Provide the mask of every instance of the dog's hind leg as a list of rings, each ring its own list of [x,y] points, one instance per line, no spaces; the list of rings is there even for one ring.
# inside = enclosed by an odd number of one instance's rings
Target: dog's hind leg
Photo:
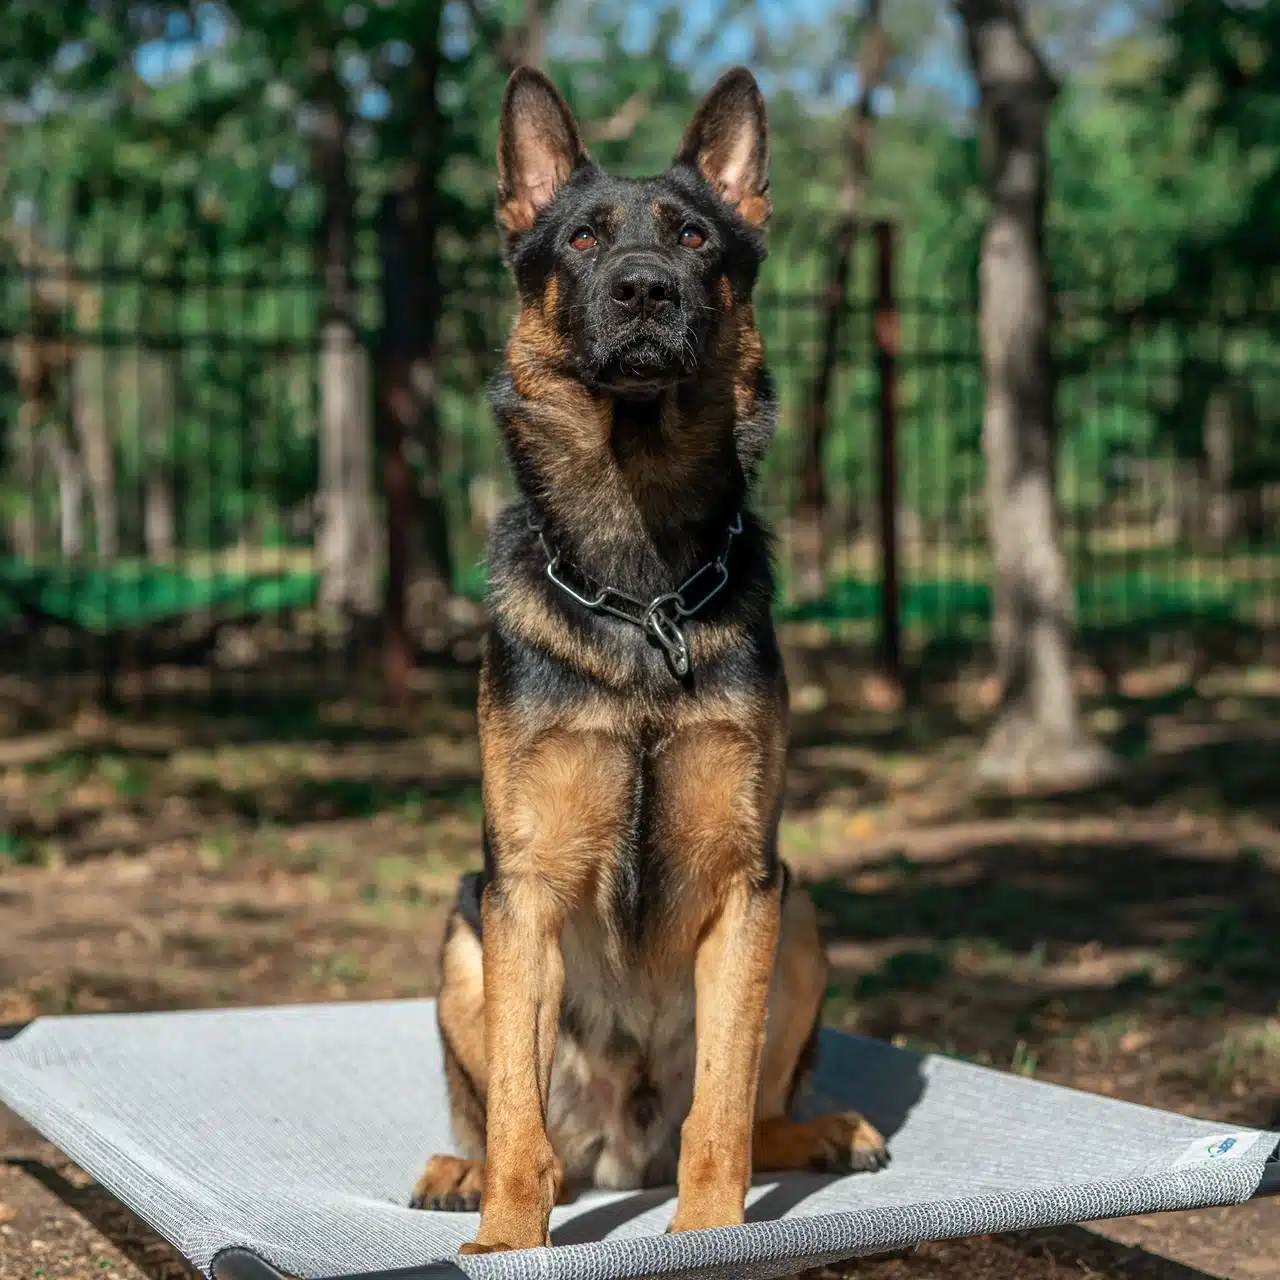
[[[478,876],[466,876],[462,882],[458,904],[448,922],[441,958],[441,987],[437,1001],[437,1014],[454,1136],[462,1155],[433,1155],[413,1190],[410,1207],[437,1210],[476,1211],[483,1188],[486,1123],[487,1071],[484,1038],[484,1000],[482,943],[477,935],[481,882]]]
[[[882,1136],[857,1112],[825,1116],[808,1122],[794,1122],[789,1114],[796,1093],[813,1064],[827,971],[815,909],[809,895],[795,882],[787,886],[769,1007],[766,1040],[762,1057],[752,1161],[754,1172],[800,1170],[844,1173],[882,1168],[888,1158]]]
[[[409,1207],[440,1211],[478,1211],[483,1190],[485,1173],[485,1162],[447,1155],[432,1156],[415,1186]]]

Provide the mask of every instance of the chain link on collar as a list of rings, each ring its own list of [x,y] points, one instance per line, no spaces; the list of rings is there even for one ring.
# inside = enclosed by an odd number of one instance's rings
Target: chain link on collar
[[[689,576],[675,591],[662,594],[647,602],[616,588],[601,585],[594,596],[582,595],[562,575],[562,553],[548,541],[543,526],[531,516],[527,517],[528,528],[536,534],[547,561],[546,575],[557,588],[583,606],[593,611],[612,615],[636,626],[655,639],[660,646],[673,673],[679,678],[687,676],[691,668],[688,645],[680,624],[704,608],[727,584],[729,577],[727,561],[735,537],[743,532],[742,517],[738,512],[731,523],[723,552]],[[715,575],[708,588],[691,603],[687,594],[701,579],[710,574]]]

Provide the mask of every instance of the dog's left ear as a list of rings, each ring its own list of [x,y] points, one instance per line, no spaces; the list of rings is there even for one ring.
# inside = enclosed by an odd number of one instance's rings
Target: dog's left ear
[[[754,76],[745,67],[737,67],[724,74],[706,96],[685,133],[676,156],[676,164],[691,164],[746,221],[763,227],[772,212],[769,191],[770,140],[765,103]]]

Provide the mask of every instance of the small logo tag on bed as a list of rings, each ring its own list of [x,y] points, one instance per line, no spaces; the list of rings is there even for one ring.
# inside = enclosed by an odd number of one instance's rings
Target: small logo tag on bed
[[[1263,1135],[1257,1132],[1239,1132],[1227,1134],[1212,1135],[1196,1139],[1171,1167],[1176,1169],[1211,1162],[1240,1159],[1250,1150]]]

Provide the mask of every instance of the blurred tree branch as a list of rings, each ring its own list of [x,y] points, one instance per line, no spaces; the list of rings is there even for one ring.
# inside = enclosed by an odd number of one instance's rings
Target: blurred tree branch
[[[509,73],[523,65],[541,68],[544,64],[548,19],[555,0],[527,0],[525,17],[519,25],[506,24],[485,6],[484,0],[463,0],[478,38],[488,46]]]
[[[585,125],[584,134],[588,143],[625,141],[633,136],[638,126],[649,113],[651,106],[650,94],[642,91],[631,95],[610,115],[603,120]]]

